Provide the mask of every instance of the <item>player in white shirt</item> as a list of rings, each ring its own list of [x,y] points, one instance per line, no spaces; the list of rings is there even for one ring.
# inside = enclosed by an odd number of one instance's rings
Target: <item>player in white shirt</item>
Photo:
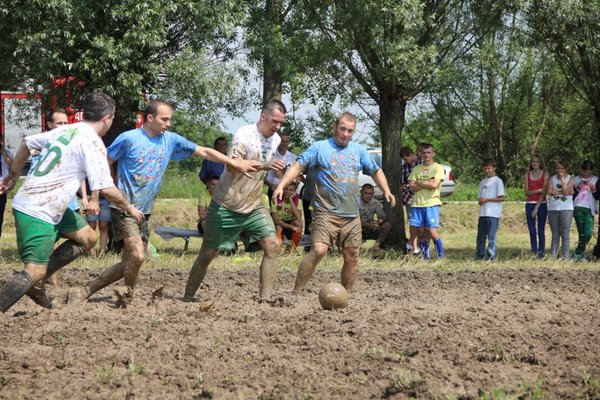
[[[81,215],[69,209],[68,205],[86,177],[92,190],[99,190],[102,195],[137,220],[142,220],[143,214],[127,201],[114,185],[108,164],[105,147],[100,137],[105,135],[112,124],[115,111],[115,101],[104,93],[92,93],[85,98],[83,104],[83,122],[62,126],[48,133],[33,135],[24,138],[13,163],[9,176],[4,179],[0,188],[0,193],[6,193],[14,187],[20,171],[31,154],[40,153],[40,160],[30,172],[12,202],[19,252],[25,269],[18,273],[0,289],[0,310],[5,312],[26,293],[37,303],[49,309],[53,303],[45,296],[44,283],[46,278],[92,248],[96,241],[96,234]],[[53,252],[53,247],[58,236],[68,239]]]

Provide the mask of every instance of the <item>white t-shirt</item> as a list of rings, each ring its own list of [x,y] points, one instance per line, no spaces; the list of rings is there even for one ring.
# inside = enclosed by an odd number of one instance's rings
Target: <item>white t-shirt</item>
[[[562,194],[562,186],[561,182],[555,174],[550,179],[552,186],[552,190],[561,194],[555,196],[548,194],[547,199],[548,211],[570,211],[574,210],[573,199],[573,195],[566,195]],[[565,177],[565,182],[569,183],[572,178],[571,174]]]
[[[495,176],[489,178],[485,178],[481,180],[479,188],[479,198],[496,198],[500,196],[505,196],[505,192],[503,182],[499,177]],[[487,202],[480,206],[480,217],[489,217],[500,218],[502,213],[503,206],[503,202]]]
[[[593,196],[593,195],[586,183],[591,183],[597,186],[598,178],[599,177],[593,176],[589,178],[585,179],[578,175],[575,179],[575,188],[578,189],[578,195],[574,199],[574,206],[588,208],[594,215],[596,212],[596,201]]]
[[[90,125],[84,122],[62,126],[50,132],[28,136],[24,138],[30,151],[41,151],[39,162],[30,171],[24,183],[14,198],[12,204],[13,208],[28,215],[55,225],[60,222],[69,203],[80,187],[82,182],[87,176],[91,190],[98,190],[114,186],[107,160],[106,149],[101,139]]]
[[[276,151],[273,157],[274,160],[283,160],[285,164],[285,169],[291,166],[297,161],[297,157],[293,152],[288,151],[283,155],[280,154],[279,151]],[[277,185],[280,179],[279,178],[274,170],[271,170],[267,172],[266,181],[271,184]]]
[[[249,177],[243,174],[230,172],[226,167],[218,182],[213,198],[217,203],[231,211],[242,214],[249,214],[261,203],[263,184],[266,172],[261,170],[253,173],[248,173]],[[276,133],[267,138],[259,131],[257,124],[242,126],[234,135],[229,153],[230,157],[248,160],[254,160],[262,162],[270,161],[281,141],[280,136]]]

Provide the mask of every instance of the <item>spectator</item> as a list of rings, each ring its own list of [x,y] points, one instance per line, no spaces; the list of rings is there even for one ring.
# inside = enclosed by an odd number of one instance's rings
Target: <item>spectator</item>
[[[8,150],[0,143],[0,182],[4,180],[9,175],[10,169],[12,165],[14,157],[12,153]],[[3,221],[5,208],[7,201],[7,194],[3,192],[0,196],[0,237],[1,237]]]
[[[594,191],[595,192],[598,179],[593,173],[593,164],[591,160],[586,160],[582,163],[580,174],[575,178],[574,189],[574,217],[578,232],[578,244],[574,254],[574,259],[579,260],[584,259],[586,247],[593,234],[594,226],[594,217],[596,213],[596,201],[593,196]]]
[[[568,260],[570,255],[570,229],[574,208],[573,204],[574,180],[572,176],[568,174],[569,164],[564,160],[560,160],[556,162],[556,174],[549,179],[547,183],[546,190],[548,197],[548,218],[552,234],[551,253],[553,257],[559,256],[559,244],[561,244],[560,251],[563,260]]]
[[[409,181],[408,179],[413,169],[418,164],[418,158],[409,147],[402,147],[400,150],[400,156],[403,161],[401,178],[402,192],[402,199],[405,206],[407,219],[410,219],[411,211],[411,205],[413,200],[414,194],[410,189]],[[418,231],[415,227],[411,227],[409,223],[409,238],[406,247],[408,253],[412,251],[413,255],[419,255],[418,240]]]
[[[292,240],[294,247],[300,242],[303,227],[302,216],[302,204],[299,200],[299,197],[296,193],[297,183],[293,181],[285,187],[281,200],[275,201],[272,200],[270,209],[272,218],[275,225],[277,236],[281,246],[283,239]]]
[[[480,208],[476,246],[476,258],[480,260],[496,260],[497,256],[497,231],[502,211],[505,194],[503,180],[496,175],[496,163],[492,160],[487,160],[482,165],[483,172],[485,177],[480,182],[478,195]],[[486,248],[486,237],[488,243]]]
[[[264,182],[269,186],[268,196],[270,199],[274,190],[277,186],[286,169],[295,163],[297,156],[293,153],[288,150],[290,142],[290,135],[287,133],[280,133],[281,141],[274,156],[274,160],[282,160],[285,165],[283,170],[274,170],[268,171]]]
[[[545,171],[543,160],[539,154],[533,154],[530,161],[530,167],[524,179],[525,183],[525,194],[527,197],[525,208],[526,217],[530,238],[531,249],[534,255],[543,259],[545,252],[545,228],[547,216],[547,207],[545,191],[549,174]]]
[[[387,238],[391,230],[391,223],[387,220],[387,216],[381,203],[377,200],[373,198],[374,194],[374,186],[368,183],[363,185],[360,192],[360,198],[358,203],[362,229],[362,240],[375,239],[373,250],[378,251]]]
[[[201,165],[201,168],[198,175],[201,181],[206,185],[209,179],[213,177],[220,177],[223,172],[224,168],[224,164],[206,159],[204,159]],[[228,144],[227,139],[223,136],[222,136],[215,139],[213,146],[213,148],[222,154],[227,155],[227,148]]]

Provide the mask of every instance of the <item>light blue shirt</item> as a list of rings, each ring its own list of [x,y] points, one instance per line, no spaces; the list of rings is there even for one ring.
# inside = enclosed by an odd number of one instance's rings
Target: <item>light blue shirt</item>
[[[153,207],[153,202],[158,193],[165,172],[170,160],[180,161],[190,157],[196,149],[196,144],[173,132],[167,131],[156,137],[151,137],[143,128],[140,128],[121,133],[107,149],[109,158],[118,162],[118,187],[128,200],[145,214],[151,214]]]
[[[374,174],[380,168],[371,158],[366,148],[354,142],[349,142],[346,147],[339,147],[332,137],[312,144],[297,160],[305,171],[312,167],[316,168],[315,196],[311,204],[315,210],[321,209],[342,217],[356,217],[360,214],[357,200],[359,196],[358,177],[360,171],[368,175]]]

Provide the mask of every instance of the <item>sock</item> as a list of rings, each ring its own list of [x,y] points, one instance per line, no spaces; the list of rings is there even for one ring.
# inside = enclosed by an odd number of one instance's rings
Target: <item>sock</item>
[[[421,250],[423,257],[425,260],[429,260],[430,258],[429,249],[429,245],[428,241],[419,241],[419,247]]]
[[[438,256],[438,258],[444,258],[444,253],[443,246],[441,238],[439,239],[434,241],[434,243]]]

